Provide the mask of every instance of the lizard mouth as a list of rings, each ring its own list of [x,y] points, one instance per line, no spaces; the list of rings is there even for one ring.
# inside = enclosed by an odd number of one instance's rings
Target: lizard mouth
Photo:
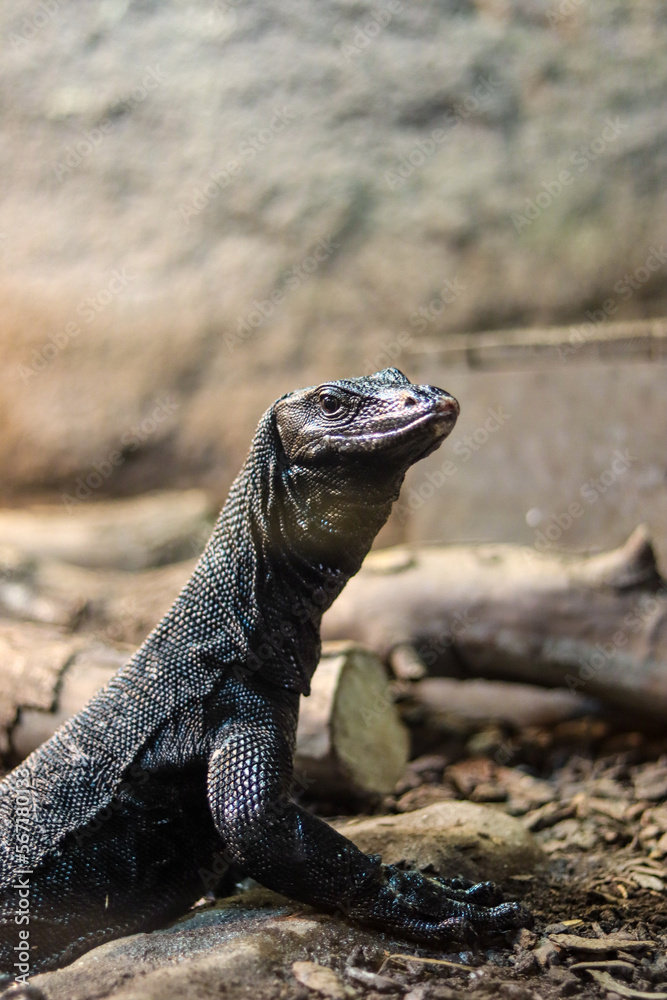
[[[392,430],[389,436],[386,429],[360,436],[356,441],[361,441],[371,449],[387,447],[388,438],[391,449],[402,450],[408,446],[413,453],[412,461],[417,461],[436,450],[452,430],[460,412],[459,404],[453,396],[443,395],[425,413],[420,406],[421,412],[403,425]]]
[[[426,457],[437,449],[445,438],[449,435],[455,424],[460,411],[459,403],[454,397],[448,396],[437,401],[435,411],[420,419],[418,425],[424,424],[424,428],[428,427],[432,434],[432,438],[421,451],[417,452],[414,461],[418,461]],[[413,428],[416,426],[413,422],[409,427]]]

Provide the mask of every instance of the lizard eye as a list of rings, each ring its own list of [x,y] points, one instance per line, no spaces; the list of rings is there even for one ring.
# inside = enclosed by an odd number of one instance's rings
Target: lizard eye
[[[336,417],[341,415],[345,410],[345,405],[341,397],[328,390],[320,393],[319,398],[319,406],[324,416],[329,417]]]

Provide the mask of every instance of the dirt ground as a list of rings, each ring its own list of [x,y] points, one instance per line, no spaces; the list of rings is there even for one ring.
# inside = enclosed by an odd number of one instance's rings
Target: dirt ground
[[[376,985],[371,978],[362,992],[367,999],[400,990],[408,1000],[453,1000],[462,996],[508,1000],[555,1000],[561,998],[667,997],[667,757],[664,734],[633,731],[601,718],[586,717],[547,728],[534,727],[517,732],[492,724],[476,727],[453,718],[450,732],[442,731],[425,752],[413,759],[396,793],[377,805],[377,812],[406,812],[442,799],[453,798],[482,802],[521,818],[540,842],[548,860],[544,871],[513,879],[503,887],[507,898],[522,899],[535,916],[534,930],[522,930],[515,940],[446,955],[412,947],[405,950],[423,956],[419,959],[387,955],[384,966],[367,970],[383,977]],[[321,814],[331,813],[334,803],[311,803]],[[417,744],[425,740],[412,719]]]

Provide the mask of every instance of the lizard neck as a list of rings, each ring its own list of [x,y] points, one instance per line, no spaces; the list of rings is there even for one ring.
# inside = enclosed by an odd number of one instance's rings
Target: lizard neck
[[[225,607],[225,620],[243,622],[249,645],[244,657],[265,681],[306,692],[320,655],[320,618],[359,567],[392,507],[386,491],[368,489],[362,499],[354,496],[323,470],[306,469],[286,463],[271,409],[261,421],[247,459],[234,484],[204,554],[205,571],[212,578]]]

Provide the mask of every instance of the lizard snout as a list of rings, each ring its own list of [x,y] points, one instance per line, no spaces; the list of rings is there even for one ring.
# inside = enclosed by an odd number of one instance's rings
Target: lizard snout
[[[452,396],[447,395],[442,397],[436,401],[436,412],[440,413],[444,416],[448,416],[456,419],[460,412],[460,407],[458,401]]]
[[[443,393],[435,402],[434,410],[439,422],[449,431],[454,425],[460,413],[460,407],[458,402],[453,396]]]

